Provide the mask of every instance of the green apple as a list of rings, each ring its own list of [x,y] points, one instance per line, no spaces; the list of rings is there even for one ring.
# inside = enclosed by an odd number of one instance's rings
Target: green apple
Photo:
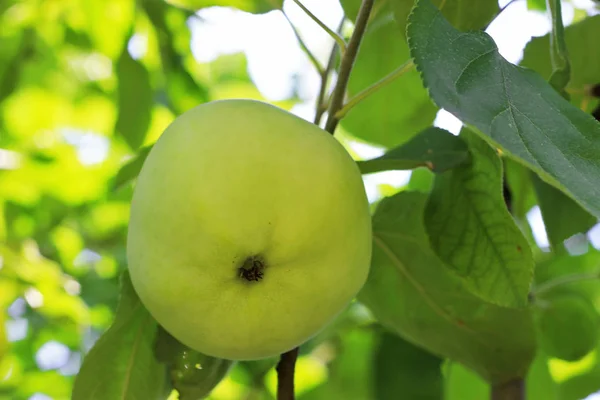
[[[600,322],[598,314],[593,304],[579,293],[561,292],[546,299],[542,302],[537,321],[540,343],[547,355],[568,361],[576,361],[583,357],[597,346],[600,335]]]
[[[274,106],[253,100],[222,100],[201,105],[184,113],[169,126],[150,152],[139,175],[132,202],[127,248],[127,255],[132,282],[142,301],[157,321],[176,338],[189,347],[210,356],[234,360],[249,360],[269,357],[290,350],[311,338],[347,306],[366,281],[371,257],[371,223],[368,203],[358,167],[340,143],[319,127]]]

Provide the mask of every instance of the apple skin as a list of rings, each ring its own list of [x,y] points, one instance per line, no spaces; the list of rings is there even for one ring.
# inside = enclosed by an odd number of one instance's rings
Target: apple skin
[[[365,283],[370,265],[372,236],[369,207],[359,169],[342,145],[329,134],[315,125],[274,106],[254,100],[221,100],[197,106],[178,117],[166,130],[154,146],[144,164],[135,187],[128,233],[127,255],[132,282],[143,303],[158,322],[177,339],[191,348],[210,356],[233,360],[253,360],[277,355],[300,345],[317,333],[345,308]]]

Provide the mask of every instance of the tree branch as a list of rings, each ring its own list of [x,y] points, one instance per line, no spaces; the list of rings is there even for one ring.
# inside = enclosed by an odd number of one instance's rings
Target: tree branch
[[[287,13],[283,12],[283,14],[292,29],[295,36],[300,46],[307,56],[317,71],[320,75],[324,73],[324,68],[320,64],[318,60],[310,50],[302,38],[296,27],[294,25],[287,14]]]
[[[505,383],[492,386],[491,396],[491,400],[525,400],[525,382],[523,378],[516,378]]]
[[[335,62],[336,54],[338,47],[336,43],[333,44],[326,67],[320,74],[320,88],[319,93],[317,97],[316,104],[316,111],[314,121],[315,125],[319,126],[323,115],[327,109],[327,104],[325,98],[329,76],[333,68]],[[341,32],[343,25],[345,21],[345,17],[342,17],[338,27],[337,32]]]
[[[314,21],[328,34],[334,39],[342,51],[344,52],[346,48],[346,44],[343,38],[337,33],[332,30],[320,20],[309,10],[298,0],[292,0],[297,5]]]
[[[277,400],[294,400],[295,397],[294,392],[294,381],[295,365],[298,354],[299,348],[297,347],[290,351],[282,354],[279,362],[276,367],[278,377],[277,394]]]
[[[342,57],[340,68],[338,74],[338,79],[332,95],[328,111],[328,119],[326,123],[325,130],[333,134],[337,125],[339,120],[336,116],[337,112],[342,106],[348,82],[353,65],[357,55],[360,44],[366,28],[373,5],[374,0],[363,0],[360,7],[356,21],[354,31],[351,36],[346,49]]]

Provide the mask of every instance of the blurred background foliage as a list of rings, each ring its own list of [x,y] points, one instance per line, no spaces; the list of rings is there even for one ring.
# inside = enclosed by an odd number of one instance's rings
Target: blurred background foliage
[[[237,97],[268,100],[288,110],[311,101],[299,78],[285,97],[267,99],[251,78],[245,53],[226,54],[206,63],[193,56],[191,21],[202,25],[202,15],[186,9],[233,5],[247,12],[264,13],[274,6],[270,1],[174,1],[170,3],[155,0],[1,0],[0,5],[0,311],[0,399],[68,399],[83,356],[112,321],[118,298],[118,277],[125,268],[125,240],[132,186],[122,166],[135,161],[158,137],[175,116],[202,102]],[[386,399],[415,390],[410,398],[432,398],[445,388],[447,400],[482,399],[489,389],[472,372],[417,348],[373,325],[367,309],[355,302],[335,323],[302,348],[297,368],[297,391],[299,399]],[[433,122],[438,109],[429,101],[416,73],[411,73],[355,108],[343,122],[339,136],[357,158],[360,147],[349,146],[352,141],[388,147],[404,142]],[[537,250],[540,281],[570,272],[600,272],[600,258],[584,232],[576,232],[562,251],[552,251],[535,242],[527,213],[537,205],[533,185],[517,166],[509,166],[509,182],[514,189],[516,214]],[[539,355],[530,374],[534,399],[578,399],[600,389],[600,354],[597,350],[574,364]],[[404,34],[385,16],[393,12],[384,2],[364,40],[366,44],[357,61],[348,91],[355,93],[382,77],[408,58],[408,48],[402,40],[386,42],[393,34]],[[209,398],[214,399],[272,399],[276,388],[275,360],[237,364]],[[418,170],[400,185],[394,175],[377,182],[372,201],[406,187],[427,192],[432,178],[426,170]],[[530,66],[546,73],[548,55],[543,44],[534,44],[526,53]],[[591,72],[575,82],[579,87],[600,82],[600,60],[580,65]],[[600,309],[600,287],[596,281],[574,283],[572,288],[586,293]],[[597,101],[581,95],[573,98],[589,112]],[[471,28],[484,27],[499,8],[494,8]],[[586,53],[595,43],[580,43],[571,54]],[[595,24],[587,23],[584,28],[600,34],[597,17]],[[345,1],[343,5],[351,17],[356,2]],[[543,2],[527,1],[531,9],[543,8]],[[200,36],[198,46],[217,39]],[[406,93],[408,101],[391,96],[395,92]],[[587,13],[575,7],[578,18],[583,20]],[[538,397],[545,390],[548,397]]]

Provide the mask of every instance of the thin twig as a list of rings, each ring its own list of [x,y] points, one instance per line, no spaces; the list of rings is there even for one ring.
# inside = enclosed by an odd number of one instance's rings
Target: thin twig
[[[295,365],[298,354],[299,348],[297,347],[290,351],[282,354],[279,362],[276,367],[278,379],[277,392],[277,400],[294,400],[295,397],[294,392],[294,381]]]
[[[310,61],[320,75],[323,74],[324,68],[320,64],[318,60],[310,50],[300,35],[297,29],[292,22],[287,14],[288,13],[283,12],[284,17],[285,17],[293,31],[293,32],[296,37],[298,41],[300,46],[305,53],[308,57]]]
[[[336,117],[336,113],[342,106],[351,71],[358,52],[359,47],[366,28],[371,10],[373,6],[374,0],[363,0],[360,7],[356,21],[354,31],[351,36],[346,50],[343,54],[340,67],[338,74],[338,79],[332,94],[328,112],[328,119],[326,123],[325,130],[333,134],[339,121]]]
[[[512,0],[510,1],[501,8],[498,13],[499,14],[503,12],[505,10],[511,5],[517,1],[518,0]]]
[[[320,75],[320,89],[317,97],[316,104],[316,111],[314,120],[314,124],[318,126],[320,125],[323,114],[327,111],[327,102],[325,101],[325,97],[327,90],[328,79],[331,72],[335,63],[336,55],[338,47],[334,41],[329,57],[327,64],[325,68]],[[337,30],[339,32],[341,32],[345,21],[345,17],[342,17]]]
[[[412,60],[409,60],[393,71],[375,83],[360,92],[353,97],[336,113],[335,117],[339,120],[343,118],[351,109],[363,100],[378,90],[384,87],[413,68],[414,64]]]
[[[327,26],[320,20],[309,10],[298,0],[293,0],[304,12],[334,39],[342,51],[345,52],[346,44],[343,38],[338,34],[332,30]]]

